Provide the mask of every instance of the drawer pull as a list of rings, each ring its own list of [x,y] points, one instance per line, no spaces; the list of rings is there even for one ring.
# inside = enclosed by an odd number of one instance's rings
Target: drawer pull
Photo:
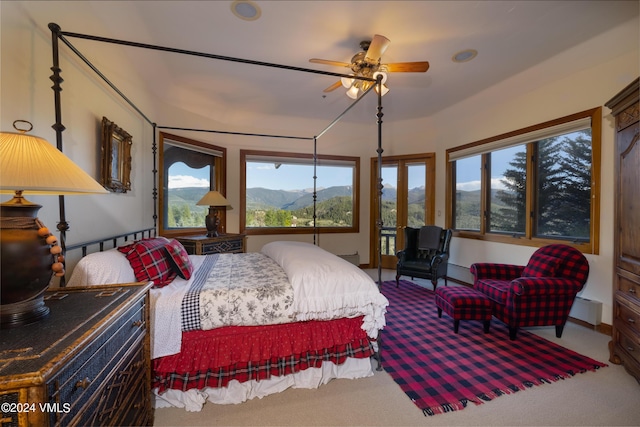
[[[636,293],[636,289],[634,288],[630,288],[629,291],[629,293]]]
[[[131,326],[138,327],[139,327],[143,325],[143,321],[141,320],[137,320],[131,324],[133,325]]]
[[[91,384],[91,380],[88,378],[86,377],[81,381],[76,382],[76,388],[81,388],[85,389]]]
[[[632,318],[628,318],[627,322],[632,324],[635,323],[635,319]]]
[[[631,346],[627,346],[627,351],[631,352],[635,351],[635,348]]]

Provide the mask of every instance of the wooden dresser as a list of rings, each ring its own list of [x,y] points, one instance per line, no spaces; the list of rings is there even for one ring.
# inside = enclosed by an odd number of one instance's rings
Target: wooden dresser
[[[615,144],[615,222],[614,233],[615,244],[613,302],[613,332],[610,344],[610,362],[622,365],[640,382],[640,143],[639,78],[606,103],[615,118],[616,139]]]
[[[95,426],[152,425],[150,348],[148,294],[150,285],[138,283],[129,285],[95,286],[84,288],[60,288],[45,292],[45,302],[50,309],[49,317],[33,324],[0,331],[0,401],[1,409],[0,426],[64,426],[87,425]]]
[[[242,253],[246,251],[245,246],[246,235],[242,234],[221,234],[216,237],[208,237],[204,235],[181,236],[175,237],[185,248],[188,254],[193,255],[205,255],[217,253]]]

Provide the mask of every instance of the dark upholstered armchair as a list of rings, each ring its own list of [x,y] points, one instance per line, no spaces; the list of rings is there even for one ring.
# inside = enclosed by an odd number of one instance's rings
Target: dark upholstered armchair
[[[569,246],[560,244],[554,244],[540,248],[534,253],[526,266],[506,264],[482,263],[473,264],[470,268],[474,278],[474,288],[491,298],[493,315],[509,326],[510,339],[515,340],[519,327],[536,326],[556,326],[556,336],[560,338],[576,295],[583,287],[589,275],[589,263],[581,252]]]
[[[398,288],[400,276],[410,276],[412,279],[416,277],[431,280],[435,291],[437,284],[438,278],[444,278],[446,286],[450,242],[452,234],[452,230],[434,226],[424,226],[420,228],[405,227],[404,231],[405,235],[405,248],[397,253],[398,260],[397,265],[396,284]]]

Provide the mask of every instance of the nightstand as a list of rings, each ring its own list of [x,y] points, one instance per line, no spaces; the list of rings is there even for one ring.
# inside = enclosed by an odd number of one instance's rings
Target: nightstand
[[[0,425],[13,427],[32,426],[121,425],[153,425],[153,415],[150,390],[151,379],[148,292],[152,284],[135,283],[123,285],[59,288],[45,292],[44,299],[51,313],[39,322],[2,331],[0,341],[0,401],[2,405]]]
[[[216,237],[208,237],[205,235],[183,236],[174,237],[185,247],[188,254],[193,255],[204,255],[218,253],[241,253],[245,252],[245,247],[246,235],[242,234],[222,234]]]

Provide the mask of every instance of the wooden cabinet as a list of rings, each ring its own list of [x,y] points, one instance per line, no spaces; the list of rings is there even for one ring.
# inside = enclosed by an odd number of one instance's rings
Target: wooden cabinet
[[[610,362],[621,364],[640,382],[640,145],[639,78],[605,104],[610,108],[615,119],[616,138],[615,143],[615,221],[614,236],[615,242],[613,304],[613,332],[610,344]]]
[[[2,331],[0,341],[0,401],[2,412],[0,423],[2,427],[14,426],[137,425],[152,425],[150,348],[148,294],[150,285],[137,283],[129,285],[95,286],[84,288],[61,288],[45,292],[45,302],[50,309],[48,317],[36,323]]]
[[[188,254],[195,255],[204,255],[218,253],[242,253],[246,251],[245,244],[246,236],[242,234],[222,234],[216,237],[208,237],[205,235],[183,236],[174,237],[185,247]]]

